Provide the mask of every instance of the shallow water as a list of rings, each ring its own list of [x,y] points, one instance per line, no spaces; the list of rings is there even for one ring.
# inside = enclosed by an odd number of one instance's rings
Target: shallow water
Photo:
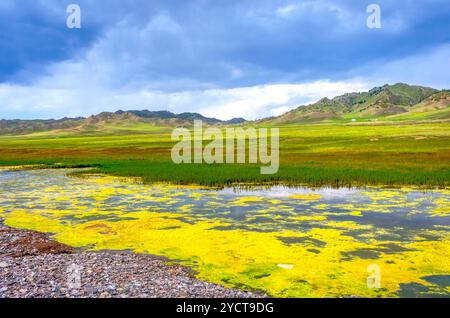
[[[262,290],[274,296],[311,297],[362,296],[409,296],[450,296],[450,190],[382,189],[378,188],[356,189],[319,189],[275,187],[268,188],[210,190],[197,187],[180,187],[163,184],[143,185],[114,177],[94,176],[87,178],[73,178],[66,175],[71,170],[42,170],[12,171],[0,170],[0,214],[8,225],[54,233],[54,238],[66,244],[94,249],[129,249],[134,251],[168,256],[194,268],[200,278],[230,286]],[[380,278],[379,289],[372,278],[375,274]]]

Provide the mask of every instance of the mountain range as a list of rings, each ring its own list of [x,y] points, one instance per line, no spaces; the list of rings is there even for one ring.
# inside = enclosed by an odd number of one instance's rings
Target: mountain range
[[[324,98],[313,104],[298,107],[280,116],[261,120],[265,122],[280,123],[310,122],[325,121],[347,121],[398,120],[412,118],[427,120],[450,119],[450,91],[441,91],[431,88],[419,86],[413,86],[401,83],[393,85],[385,85],[381,87],[376,87],[367,92],[343,94],[332,99]]]
[[[190,126],[193,120],[201,120],[206,123],[212,125],[230,125],[244,123],[246,120],[242,118],[234,118],[230,120],[224,121],[214,118],[206,117],[198,113],[192,113],[188,112],[177,114],[167,111],[132,110],[126,111],[120,110],[115,112],[104,112],[88,117],[67,118],[43,120],[22,120],[18,119],[12,120],[0,120],[0,134],[23,134],[55,130],[62,130],[82,132],[86,132],[99,130],[106,126],[133,126],[139,123],[157,126]]]
[[[450,90],[437,90],[432,88],[398,83],[398,84],[376,87],[367,92],[350,93],[332,98],[324,98],[315,103],[300,106],[277,117],[272,117],[259,120],[253,123],[264,124],[312,123],[329,122],[392,121],[412,120],[417,121],[437,121],[450,120]],[[60,131],[85,132],[94,132],[109,127],[122,127],[124,131],[138,125],[169,126],[191,126],[193,120],[201,120],[210,125],[230,125],[247,123],[244,118],[236,118],[226,121],[204,116],[198,113],[186,113],[177,114],[167,111],[132,110],[126,111],[119,110],[115,112],[105,112],[87,117],[69,118],[42,120],[0,120],[0,134],[7,135],[24,134],[56,130]]]

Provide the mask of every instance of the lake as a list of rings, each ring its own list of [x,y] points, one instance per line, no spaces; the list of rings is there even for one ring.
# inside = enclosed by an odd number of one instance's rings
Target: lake
[[[228,286],[263,291],[274,297],[405,297],[450,296],[450,189],[423,190],[410,188],[391,189],[374,187],[343,189],[272,186],[268,187],[237,187],[221,189],[209,189],[196,186],[178,186],[166,184],[143,185],[138,182],[109,176],[93,175],[81,178],[67,175],[74,170],[11,170],[1,169],[0,174],[0,215],[9,226],[52,233],[53,238],[68,245],[95,250],[127,250],[164,256],[194,269],[198,278]]]

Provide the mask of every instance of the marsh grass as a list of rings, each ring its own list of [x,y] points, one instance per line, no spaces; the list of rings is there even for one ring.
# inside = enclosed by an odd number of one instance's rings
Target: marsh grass
[[[91,136],[41,134],[24,136],[0,137],[0,166],[38,164],[53,168],[81,168],[92,167],[95,172],[127,177],[141,177],[144,183],[161,182],[169,182],[179,184],[197,184],[211,186],[222,186],[238,183],[300,184],[316,186],[348,187],[366,185],[385,185],[389,186],[410,185],[425,187],[448,187],[450,183],[450,124],[434,124],[396,125],[345,125],[339,124],[329,125],[287,125],[280,127],[280,169],[276,175],[260,175],[260,165],[217,164],[213,165],[201,164],[187,164],[175,165],[170,158],[170,149],[176,143],[171,140],[166,126],[159,131],[152,130],[152,134]]]

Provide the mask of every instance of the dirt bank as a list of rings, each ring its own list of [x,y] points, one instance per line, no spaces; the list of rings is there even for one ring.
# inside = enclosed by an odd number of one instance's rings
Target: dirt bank
[[[257,294],[228,288],[196,279],[188,268],[178,265],[168,265],[163,259],[150,255],[136,254],[129,252],[104,251],[96,252],[81,251],[52,240],[48,235],[32,231],[14,229],[4,225],[0,219],[0,297],[48,297],[52,298],[69,297],[227,297],[258,297]]]

